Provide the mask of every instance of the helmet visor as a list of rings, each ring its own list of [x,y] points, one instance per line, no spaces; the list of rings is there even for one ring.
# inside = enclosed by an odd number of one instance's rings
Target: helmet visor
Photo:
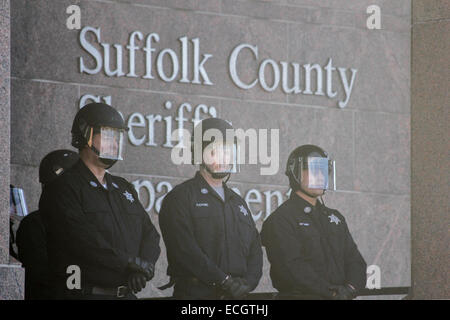
[[[327,158],[321,157],[306,157],[304,158],[299,158],[300,168],[300,181],[307,187],[311,189],[336,190],[335,177],[335,161]]]
[[[203,154],[203,163],[209,167],[213,173],[236,173],[238,170],[238,155],[237,148],[236,144],[211,143],[205,147]]]
[[[123,130],[109,127],[100,127],[100,136],[98,140],[100,144],[96,148],[98,149],[100,158],[114,160],[123,160],[122,154],[123,146]]]

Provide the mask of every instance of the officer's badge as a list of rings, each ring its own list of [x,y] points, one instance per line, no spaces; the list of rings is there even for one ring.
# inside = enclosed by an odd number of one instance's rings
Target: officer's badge
[[[128,200],[132,203],[133,201],[134,203],[134,199],[132,194],[127,191],[126,190],[123,194],[126,198]]]
[[[311,207],[308,206],[304,208],[304,212],[306,213],[310,213],[312,211]]]
[[[90,181],[90,185],[94,187],[97,187],[97,183],[93,181]]]
[[[207,194],[208,192],[209,191],[205,188],[202,188],[201,191],[202,194]]]
[[[119,189],[119,187],[116,183],[112,182],[112,185],[117,189]]]
[[[248,214],[248,212],[247,209],[243,206],[245,205],[239,205],[240,212],[245,216],[249,215]]]
[[[336,223],[337,226],[341,221],[338,217],[333,214],[329,215],[331,216],[327,216],[330,218],[330,223]]]

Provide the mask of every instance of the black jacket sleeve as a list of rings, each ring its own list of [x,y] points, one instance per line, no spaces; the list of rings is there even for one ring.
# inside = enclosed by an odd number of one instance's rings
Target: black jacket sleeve
[[[219,267],[206,256],[198,245],[195,239],[192,222],[187,212],[189,204],[189,200],[187,196],[179,192],[176,194],[170,194],[166,195],[161,208],[159,216],[159,222],[163,238],[168,251],[172,253],[170,257],[176,261],[174,262],[181,265],[195,277],[206,283],[211,285],[215,284],[219,284],[225,279],[226,275]]]
[[[149,216],[145,210],[139,202],[142,213],[144,217],[142,227],[142,237],[139,254],[141,258],[155,265],[159,257],[161,251],[159,245],[160,239],[160,235],[151,221]],[[134,199],[139,199],[136,191],[130,183],[130,188],[132,192]]]
[[[17,242],[19,258],[24,267],[26,268],[28,280],[39,283],[48,283],[48,262],[45,230],[41,220],[40,213],[35,211],[27,215],[21,221],[17,233],[16,242]]]
[[[306,257],[298,248],[298,240],[295,236],[295,232],[288,221],[281,216],[274,224],[272,220],[269,227],[270,241],[266,241],[266,247],[270,252],[272,259],[275,259],[286,274],[288,278],[292,280],[293,286],[301,288],[305,288],[309,291],[326,298],[331,298],[330,284],[317,274],[313,267],[311,266]]]
[[[354,287],[358,291],[364,288],[366,284],[366,272],[367,266],[365,261],[358,249],[349,231],[347,224],[344,219],[345,235],[345,251],[344,255],[345,263],[345,272],[346,282]]]
[[[117,272],[124,272],[128,262],[128,256],[123,252],[111,246],[100,234],[95,224],[91,223],[86,217],[82,209],[80,196],[77,193],[69,184],[56,182],[45,188],[39,202],[39,210],[45,223],[47,230],[52,236],[53,240],[60,241],[74,255],[93,265],[111,269]]]
[[[255,289],[259,282],[262,276],[263,261],[263,257],[260,234],[257,230],[251,214],[250,216],[249,220],[251,221],[253,228],[253,235],[248,257],[247,258],[247,273],[245,278],[253,290]],[[251,211],[245,202],[244,204],[248,212],[252,212]]]
[[[262,275],[263,259],[262,249],[261,245],[260,236],[255,226],[255,230],[253,240],[251,244],[249,255],[247,258],[247,273],[245,278],[253,290],[256,288]]]

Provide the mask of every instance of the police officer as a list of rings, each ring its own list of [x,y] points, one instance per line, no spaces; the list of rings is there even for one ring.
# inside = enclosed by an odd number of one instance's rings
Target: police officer
[[[234,130],[228,122],[214,117],[202,121],[194,127],[193,142],[193,150],[194,163],[200,163],[200,168],[194,177],[177,186],[165,196],[159,215],[159,221],[163,238],[167,248],[168,267],[167,273],[171,278],[171,284],[175,283],[174,292],[174,299],[238,299],[244,297],[257,286],[262,274],[262,251],[259,235],[246,202],[225,184],[231,173],[236,171],[237,144],[235,139],[225,139],[227,132],[233,137]]]
[[[332,189],[335,184],[334,161],[329,159],[326,152],[316,145],[304,145],[295,149],[290,155],[287,162],[286,171],[292,191],[289,199],[273,212],[264,223],[261,235],[271,266],[270,274],[273,285],[279,292],[279,299],[331,299],[346,300],[355,298],[359,290],[365,287],[366,277],[366,264],[350,234],[344,216],[338,211],[327,207],[317,199],[324,194],[326,189]]]
[[[135,299],[134,293],[141,291],[154,274],[154,266],[160,253],[159,242],[159,235],[139,201],[135,190],[131,184],[124,179],[110,174],[106,171],[118,160],[122,160],[122,149],[123,133],[127,129],[121,115],[111,106],[100,103],[91,103],[79,110],[74,119],[72,130],[72,145],[79,149],[80,159],[77,163],[45,188],[40,200],[39,207],[46,227],[48,239],[47,243],[49,262],[52,274],[52,285],[57,298],[70,299]],[[76,277],[81,274],[81,286],[77,284]]]
[[[50,294],[49,271],[46,242],[46,231],[38,209],[22,218],[16,236],[19,259],[25,269],[25,300],[43,300],[51,298]],[[79,159],[78,155],[75,151],[61,149],[51,152],[42,159],[39,168],[39,181],[42,187],[50,183],[64,172],[73,166]]]

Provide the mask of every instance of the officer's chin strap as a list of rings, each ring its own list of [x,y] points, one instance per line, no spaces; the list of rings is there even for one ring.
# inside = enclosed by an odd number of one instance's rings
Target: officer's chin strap
[[[320,196],[320,201],[322,205],[323,211],[324,209],[323,214],[324,212],[327,216],[329,214],[328,209],[325,205],[324,201],[322,196]],[[326,189],[325,191],[324,189],[324,195],[325,193]]]
[[[105,169],[108,169],[112,167],[117,161],[118,160],[106,159],[99,157],[100,153],[97,148],[96,149],[93,145],[89,146],[89,147],[98,157],[101,162],[107,166]]]
[[[101,162],[107,166],[105,169],[108,169],[112,167],[117,161],[118,160],[106,159],[100,157],[100,151],[93,145],[91,141],[88,143],[88,147],[96,154]]]
[[[89,145],[88,143],[89,148],[98,156],[100,156],[100,152],[96,147],[95,149],[94,145]]]
[[[228,173],[228,175],[225,181],[224,180],[225,185],[229,180],[231,176],[231,173]]]
[[[104,168],[107,169],[108,169],[112,167],[117,161],[117,160],[108,159],[100,158],[99,156],[99,160],[108,167]]]
[[[314,198],[318,197],[317,196],[310,193],[305,190],[301,187],[301,184],[299,184],[300,188],[301,191],[310,197]]]
[[[211,176],[212,178],[217,179],[222,179],[228,176],[226,182],[225,180],[225,184],[228,180],[231,174],[232,173],[218,173],[214,172],[207,166],[203,164],[202,165]]]
[[[301,183],[301,181],[299,179],[294,173],[292,168],[290,168],[290,173],[299,187],[299,191],[300,190],[307,195],[313,198],[317,197],[316,196],[311,194],[302,188]]]

